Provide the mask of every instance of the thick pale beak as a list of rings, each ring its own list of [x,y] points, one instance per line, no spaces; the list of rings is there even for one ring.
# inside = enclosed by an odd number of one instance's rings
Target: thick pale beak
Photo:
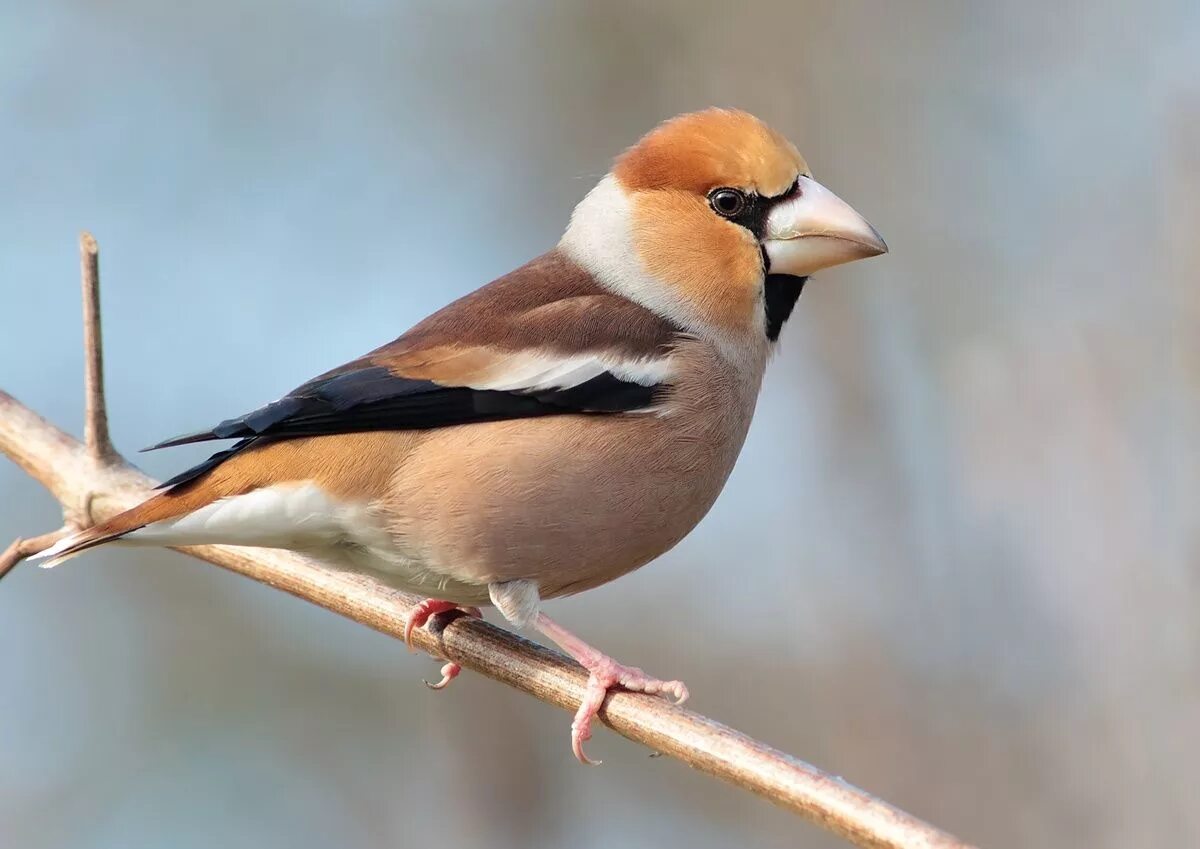
[[[830,191],[809,177],[800,176],[799,190],[795,197],[777,205],[768,216],[762,243],[770,261],[770,273],[807,276],[821,269],[886,253],[888,248],[881,236],[860,214]]]

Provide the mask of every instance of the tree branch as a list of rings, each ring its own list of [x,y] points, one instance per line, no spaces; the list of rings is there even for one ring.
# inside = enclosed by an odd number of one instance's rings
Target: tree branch
[[[67,532],[66,527],[59,530],[28,539],[18,538],[0,555],[0,578],[2,578],[22,560],[43,551],[54,544],[65,536]]]
[[[647,695],[617,691],[608,696],[599,718],[619,734],[767,799],[860,846],[883,849],[971,849],[967,844],[835,777],[704,716]],[[86,232],[81,239],[87,356],[87,442],[82,444],[0,390],[0,450],[51,492],[70,514],[83,503],[83,521],[101,520],[141,502],[156,483],[121,459],[109,443],[101,374],[96,243]],[[419,599],[364,577],[329,569],[313,561],[281,551],[227,546],[200,546],[179,550],[282,590],[401,640],[407,616]],[[417,629],[412,639],[419,648],[511,686],[555,706],[574,712],[584,694],[587,674],[567,657],[475,618],[460,616],[439,622],[439,630]],[[64,531],[13,543],[0,557],[0,576],[20,560],[50,546]]]
[[[99,462],[110,461],[118,457],[109,435],[103,376],[103,350],[100,319],[98,246],[93,236],[85,230],[80,237],[80,248],[85,362],[85,443],[92,458]]]

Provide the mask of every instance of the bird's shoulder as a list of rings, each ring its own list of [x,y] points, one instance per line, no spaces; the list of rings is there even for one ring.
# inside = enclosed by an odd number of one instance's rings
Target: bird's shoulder
[[[554,250],[439,310],[398,338],[357,359],[315,377],[270,404],[198,432],[159,443],[154,448],[221,439],[240,439],[237,445],[167,483],[186,483],[256,441],[377,430],[422,430],[476,422],[574,413],[613,414],[650,411],[672,379],[672,354],[681,329],[642,306],[604,289],[585,270]]]
[[[604,351],[632,358],[655,356],[672,343],[680,328],[669,320],[626,298],[603,287],[592,275],[556,248],[457,300],[429,316],[398,339],[367,355],[382,360],[409,350],[455,345],[464,347],[481,346],[503,351],[540,350],[569,355],[582,351]]]

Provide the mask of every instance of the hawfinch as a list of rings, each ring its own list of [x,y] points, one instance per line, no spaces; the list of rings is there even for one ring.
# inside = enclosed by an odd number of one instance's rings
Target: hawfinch
[[[394,341],[313,379],[266,406],[199,432],[161,442],[156,448],[213,440],[237,440],[204,462],[165,482],[156,495],[126,512],[65,539],[44,554],[48,566],[105,542],[166,546],[219,543],[292,549],[425,597],[407,624],[407,634],[438,612],[493,604],[514,627],[534,627],[590,672],[587,694],[572,724],[573,752],[582,762],[592,720],[611,686],[684,700],[689,692],[680,681],[659,680],[607,657],[542,613],[540,602],[597,587],[642,566],[676,545],[708,512],[729,476],[747,434],[768,357],[809,275],[821,269],[886,252],[885,242],[861,215],[812,178],[807,163],[788,140],[745,111],[711,109],[667,120],[630,148],[577,206],[557,247],[438,311]],[[460,671],[447,663],[440,688]]]

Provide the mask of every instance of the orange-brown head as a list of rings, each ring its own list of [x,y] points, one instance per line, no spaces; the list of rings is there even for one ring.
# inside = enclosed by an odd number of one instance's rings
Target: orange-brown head
[[[799,293],[801,279],[823,268],[886,252],[886,244],[865,219],[813,179],[804,159],[788,140],[750,114],[738,110],[710,109],[677,117],[658,126],[618,158],[613,169],[576,209],[562,247],[602,282],[696,333],[738,340],[747,334],[774,339]],[[792,296],[772,297],[768,282],[781,283]]]

